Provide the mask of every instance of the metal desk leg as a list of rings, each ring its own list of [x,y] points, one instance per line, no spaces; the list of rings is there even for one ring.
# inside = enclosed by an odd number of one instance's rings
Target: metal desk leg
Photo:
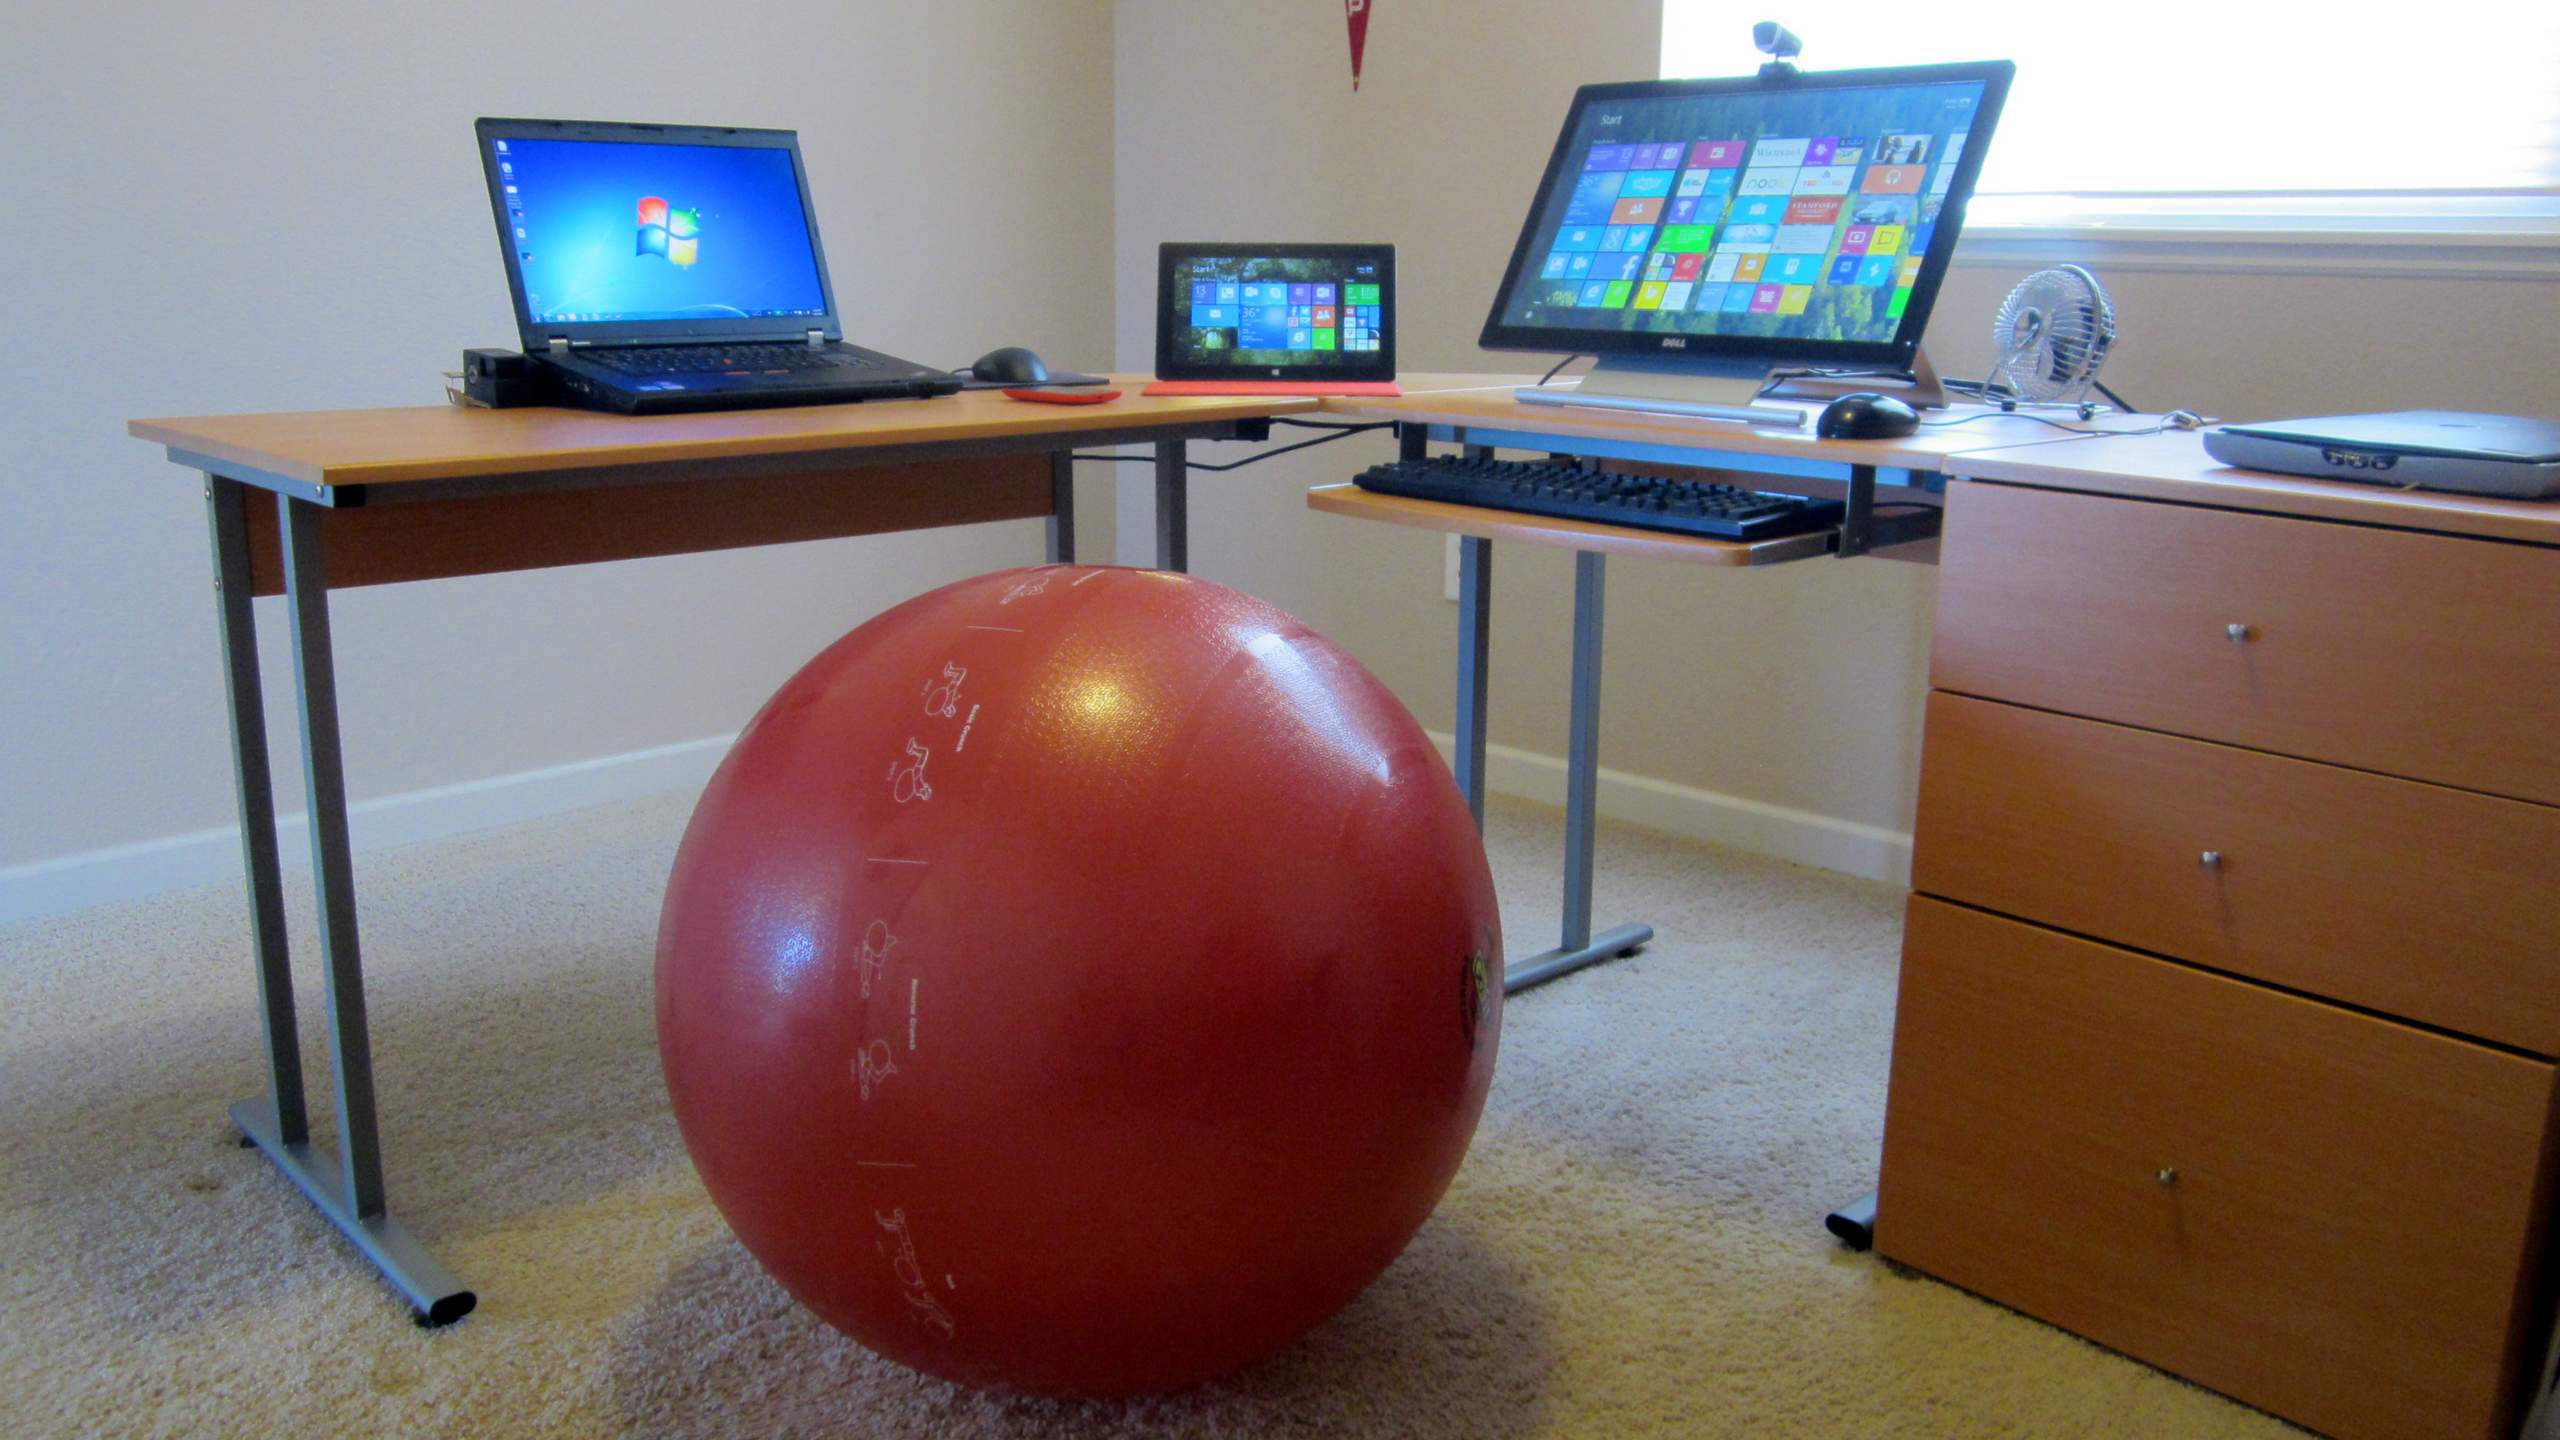
[[[289,1104],[284,1091],[232,1106],[232,1120],[404,1295],[424,1325],[446,1325],[470,1313],[477,1301],[387,1213],[366,1021],[327,608],[326,576],[319,507],[277,496],[297,680],[341,1159],[334,1169],[308,1139],[297,1071]],[[263,740],[263,718],[253,713],[256,690],[254,635],[245,631],[249,586],[245,547],[226,544],[220,481],[216,483],[216,545],[234,697],[235,750]],[[269,999],[271,1071],[278,1046],[290,1046],[290,996],[280,929],[271,955],[261,939],[261,988],[285,993],[284,1035],[277,1031],[278,1007]],[[272,838],[272,809],[243,800],[243,828],[258,829],[261,810]],[[262,882],[252,839],[252,902]],[[244,647],[230,647],[236,604]]]
[[[1643,924],[1622,925],[1593,937],[1590,923],[1596,826],[1597,737],[1605,591],[1605,556],[1596,552],[1577,552],[1570,736],[1567,767],[1566,836],[1562,934],[1560,947],[1506,967],[1505,994],[1514,994],[1614,956],[1630,954],[1653,938],[1653,927]]]
[[[1054,564],[1071,563],[1075,560],[1075,505],[1073,463],[1071,452],[1060,450],[1050,454],[1052,509],[1046,525],[1047,562]]]
[[[1877,1213],[1877,1195],[1870,1193],[1830,1213],[1825,1220],[1826,1229],[1853,1251],[1867,1251],[1872,1245]]]
[[[1479,537],[1459,536],[1459,630],[1455,740],[1455,778],[1481,834],[1484,822],[1486,729],[1491,563],[1490,541]]]
[[[248,487],[207,474],[205,487],[215,565],[215,585],[231,727],[235,782],[261,1010],[268,1053],[268,1090],[263,1105],[280,1142],[300,1146],[308,1139],[307,1112],[285,920],[274,807],[246,535]]]
[[[1155,471],[1156,568],[1178,572],[1187,571],[1187,443],[1177,439],[1157,442]]]

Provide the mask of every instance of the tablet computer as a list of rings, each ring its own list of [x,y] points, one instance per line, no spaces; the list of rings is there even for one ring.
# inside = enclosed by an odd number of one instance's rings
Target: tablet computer
[[[1394,393],[1394,248],[1388,244],[1167,242],[1160,246],[1156,374],[1166,385],[1149,389],[1156,393],[1273,393],[1279,391],[1338,393]]]

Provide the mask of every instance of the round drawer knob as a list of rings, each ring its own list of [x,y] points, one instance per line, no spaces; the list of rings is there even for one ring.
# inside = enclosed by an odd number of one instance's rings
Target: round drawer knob
[[[2156,1174],[2156,1178],[2159,1185],[2164,1188],[2170,1188],[2174,1186],[2178,1178],[2178,1171],[2173,1167],[2161,1167]]]
[[[2223,858],[2220,851],[2207,849],[2201,852],[2199,859],[2200,866],[2208,871],[2217,870],[2221,867]]]
[[[2252,628],[2245,623],[2236,622],[2226,625],[2226,635],[2235,643],[2244,643],[2252,637]]]

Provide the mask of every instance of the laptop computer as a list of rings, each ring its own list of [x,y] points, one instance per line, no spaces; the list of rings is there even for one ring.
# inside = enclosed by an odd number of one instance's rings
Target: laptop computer
[[[475,125],[524,352],[549,371],[553,391],[564,404],[636,414],[933,396],[955,392],[960,383],[946,372],[844,342],[794,131],[523,119],[480,118]]]
[[[2560,498],[2560,422],[2512,416],[2448,411],[2405,411],[2220,426],[2204,433],[2203,449],[2224,463],[2245,468],[2398,487],[2522,499]]]

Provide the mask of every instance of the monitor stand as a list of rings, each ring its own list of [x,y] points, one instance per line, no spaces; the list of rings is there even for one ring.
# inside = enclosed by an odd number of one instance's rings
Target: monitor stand
[[[1880,393],[1901,400],[1917,409],[1943,409],[1949,406],[1948,396],[1924,349],[1916,349],[1910,372],[1879,371],[1871,374],[1836,376],[1791,375],[1769,392],[1773,397],[1829,400],[1845,394],[1863,392]]]
[[[1924,352],[1916,352],[1911,374],[1884,373],[1855,377],[1790,376],[1772,388],[1772,378],[1793,368],[1745,358],[1632,356],[1604,358],[1575,388],[1519,387],[1514,394],[1527,403],[1689,416],[1797,429],[1808,423],[1803,409],[1753,404],[1765,391],[1783,398],[1827,399],[1858,391],[1886,392],[1918,408],[1944,408],[1948,400]]]

